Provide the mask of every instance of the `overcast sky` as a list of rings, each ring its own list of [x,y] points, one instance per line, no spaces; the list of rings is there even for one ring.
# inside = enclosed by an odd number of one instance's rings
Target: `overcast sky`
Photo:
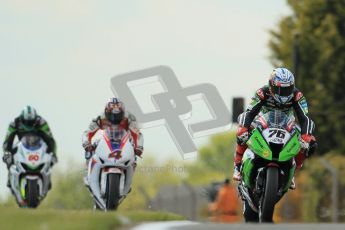
[[[167,65],[173,68],[183,87],[199,83],[213,83],[217,88],[228,105],[232,96],[242,96],[249,99],[256,89],[265,83],[273,67],[268,61],[269,51],[267,45],[269,36],[268,29],[276,27],[280,18],[290,12],[284,0],[267,0],[263,1],[243,0],[224,0],[220,1],[194,0],[99,1],[81,0],[14,0],[8,1],[0,0],[0,94],[1,102],[0,141],[4,137],[9,123],[20,111],[27,104],[33,105],[41,115],[47,119],[57,141],[59,159],[62,165],[69,161],[83,162],[83,155],[81,145],[81,135],[92,119],[102,111],[106,99],[113,95],[110,89],[110,78],[117,74],[158,65]],[[144,129],[146,154],[167,158],[178,157],[177,150],[164,127]],[[3,179],[6,175],[5,164],[0,164],[0,172]],[[0,191],[4,191],[5,179],[0,182]]]

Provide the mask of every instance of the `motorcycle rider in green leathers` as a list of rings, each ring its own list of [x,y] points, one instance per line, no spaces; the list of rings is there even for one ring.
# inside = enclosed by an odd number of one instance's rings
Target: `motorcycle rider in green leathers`
[[[26,106],[18,117],[15,118],[13,122],[11,122],[8,128],[7,134],[3,144],[3,150],[4,154],[2,159],[6,164],[8,169],[13,163],[13,155],[17,153],[17,148],[12,146],[16,135],[20,141],[20,139],[27,134],[33,134],[37,135],[42,138],[45,143],[48,145],[47,152],[53,154],[52,159],[52,164],[57,163],[56,148],[56,143],[51,132],[47,122],[43,118],[37,114],[36,110],[31,106]]]

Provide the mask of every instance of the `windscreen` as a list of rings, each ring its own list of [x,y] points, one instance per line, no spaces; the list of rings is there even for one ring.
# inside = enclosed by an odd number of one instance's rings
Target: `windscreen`
[[[125,129],[121,128],[118,126],[116,126],[106,127],[105,131],[108,137],[111,142],[118,142],[120,143],[122,139],[125,135],[126,133]]]
[[[41,138],[39,136],[35,135],[25,135],[21,140],[21,141],[25,148],[32,150],[37,149],[41,147],[41,141],[40,143]]]
[[[270,111],[263,115],[268,124],[268,127],[286,129],[287,125],[289,121],[289,118],[286,113],[283,112],[279,110],[272,110],[274,111]]]

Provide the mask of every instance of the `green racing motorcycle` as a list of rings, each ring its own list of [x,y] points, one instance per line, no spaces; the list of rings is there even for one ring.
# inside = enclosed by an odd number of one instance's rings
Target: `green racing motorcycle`
[[[288,116],[284,113],[279,111],[271,111],[265,114],[261,114],[253,123],[254,128],[252,129],[250,137],[247,143],[248,147],[244,154],[242,161],[241,174],[241,180],[238,185],[238,189],[240,196],[244,203],[244,217],[246,222],[272,222],[275,205],[289,189],[293,178],[296,166],[294,158],[299,152],[301,147],[299,142],[300,134],[300,128],[295,124],[293,116]]]

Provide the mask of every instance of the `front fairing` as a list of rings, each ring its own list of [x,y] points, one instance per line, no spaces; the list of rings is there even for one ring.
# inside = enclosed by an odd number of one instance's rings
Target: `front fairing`
[[[254,129],[249,139],[246,144],[247,144],[250,149],[257,155],[267,160],[272,160],[272,152],[266,141],[263,137],[259,129]]]
[[[110,166],[108,167],[114,166],[124,168],[129,167],[134,161],[134,149],[131,140],[131,136],[128,132],[124,132],[120,140],[115,140],[110,138],[109,132],[102,131],[100,138],[97,142],[97,146],[95,152],[95,158],[98,158],[100,163],[104,166]]]
[[[112,173],[117,173],[121,175],[119,191],[121,196],[127,194],[130,190],[133,173],[133,165],[135,160],[135,156],[132,141],[132,137],[128,131],[124,132],[120,140],[114,138],[115,136],[104,130],[102,130],[97,141],[96,140],[97,145],[94,156],[90,159],[88,167],[88,180],[90,188],[96,202],[101,205],[105,206],[104,194],[106,194],[107,174]]]
[[[252,152],[256,155],[266,160],[270,161],[274,160],[275,161],[281,162],[290,160],[297,155],[300,149],[300,145],[299,138],[300,134],[297,128],[283,138],[280,138],[279,142],[275,141],[267,137],[265,138],[263,135],[263,131],[259,128],[253,129],[253,131],[249,139],[246,143]],[[283,147],[277,151],[274,149],[272,149],[272,146],[280,144]],[[271,129],[269,128],[264,131],[268,131],[280,130],[278,129]],[[290,138],[285,137],[287,136]],[[278,139],[279,141],[279,138],[275,138]]]
[[[51,160],[51,155],[46,153],[47,149],[47,145],[41,140],[38,148],[28,148],[24,144],[20,142],[18,145],[18,150],[16,155],[15,153],[15,157],[14,160],[16,164],[19,171],[32,172],[34,172],[39,173],[42,169],[46,169],[50,164]]]
[[[47,146],[44,141],[40,139],[38,144],[34,146],[28,146],[25,140],[21,139],[17,146],[17,151],[14,155],[14,163],[9,170],[11,190],[16,198],[18,203],[24,202],[26,198],[26,194],[25,190],[28,179],[33,180],[33,179],[37,180],[39,191],[39,199],[43,199],[49,190],[51,170],[51,161],[52,155],[47,153]]]
[[[290,139],[284,146],[284,147],[280,153],[279,152],[279,157],[278,161],[283,162],[283,161],[287,161],[291,159],[297,155],[298,154],[301,147],[299,140],[300,133],[296,131],[295,131],[291,138]]]
[[[271,140],[267,135],[267,132],[274,133],[275,129],[269,129],[264,131],[259,128],[253,129],[253,131],[247,143],[248,148],[244,154],[242,166],[242,178],[243,182],[246,186],[252,190],[254,188],[257,178],[259,170],[265,168],[271,163],[278,165],[283,176],[281,178],[281,190],[283,193],[287,191],[294,173],[295,169],[295,165],[293,159],[299,152],[300,148],[299,138],[300,134],[298,130],[296,129],[279,140],[272,136]],[[275,141],[277,145],[280,141],[282,145],[280,152],[276,152],[275,149],[269,148],[273,144],[269,141]]]

